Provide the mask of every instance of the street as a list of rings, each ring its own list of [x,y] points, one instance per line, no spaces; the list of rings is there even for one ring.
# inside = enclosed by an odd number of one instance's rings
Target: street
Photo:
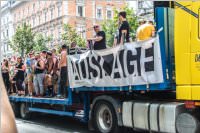
[[[30,120],[26,120],[18,119],[17,117],[16,122],[18,130],[19,133],[91,133],[88,129],[87,124],[82,123],[76,120],[74,120],[71,118],[65,118],[67,117],[49,115],[38,114],[33,118]]]
[[[23,120],[19,118],[16,119],[17,129],[18,127],[18,133],[95,133],[93,132],[88,130],[88,125],[71,118],[66,117],[49,115],[38,114],[30,120]],[[131,131],[126,131],[126,133],[133,133],[132,129]],[[136,133],[140,133],[138,132],[133,132]]]

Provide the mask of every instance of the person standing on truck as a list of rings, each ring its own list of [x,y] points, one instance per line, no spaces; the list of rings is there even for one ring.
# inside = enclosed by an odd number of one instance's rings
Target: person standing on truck
[[[62,45],[61,52],[61,58],[59,63],[60,71],[60,92],[61,96],[60,94],[59,98],[65,98],[66,96],[66,83],[68,80],[67,81],[68,76],[67,65],[67,47],[64,43],[64,45]]]
[[[58,65],[59,61],[57,56],[56,55],[56,49],[52,49],[51,52],[52,52],[53,64],[53,69],[51,74],[52,76],[52,82],[54,93],[54,95],[57,95],[57,91],[58,85],[57,86],[58,78],[58,72],[59,74],[58,69]]]
[[[143,24],[139,26],[136,33],[136,37],[137,41],[140,41],[147,40],[152,37],[155,36],[155,29],[154,25],[148,22],[148,23]]]
[[[45,74],[45,81],[44,81],[46,84],[45,83],[47,91],[46,96],[48,96],[52,97],[53,95],[53,91],[52,78],[52,74],[51,76],[53,69],[53,65],[54,65],[52,56],[52,52],[48,51],[47,54],[47,60],[45,66],[46,66],[47,74]]]
[[[24,63],[23,65],[22,57],[18,57],[17,59],[17,63],[15,67],[16,76],[15,74],[16,81],[17,91],[17,92],[19,96],[26,94],[25,93],[23,85],[24,80],[25,68]]]
[[[1,67],[2,74],[4,83],[6,87],[7,91],[7,93],[11,93],[9,92],[10,90],[10,78],[9,74],[10,68],[9,63],[7,59],[4,59],[4,60]]]
[[[94,50],[99,50],[106,49],[106,37],[105,32],[100,30],[100,26],[96,24],[97,25],[93,25],[95,26],[93,27],[96,34],[97,35],[93,38],[89,38],[88,41],[91,41],[89,40],[94,41],[94,47],[93,45]]]
[[[34,52],[30,52],[28,57],[26,59],[26,72],[28,80],[28,95],[31,96],[32,96],[34,87],[33,86],[33,72],[34,58]]]
[[[36,57],[36,60],[34,68],[34,75],[35,73],[34,78],[34,85],[36,96],[36,97],[40,97],[44,95],[44,86],[43,81],[44,83],[44,79],[45,73],[44,75],[45,67],[45,61],[43,57],[41,56],[39,55],[41,54],[38,54],[34,57]]]
[[[124,11],[120,12],[119,11],[119,15],[118,13],[120,23],[119,30],[119,38],[118,42],[121,44],[123,44],[129,42],[130,42],[130,29],[128,21],[126,19],[126,12]]]

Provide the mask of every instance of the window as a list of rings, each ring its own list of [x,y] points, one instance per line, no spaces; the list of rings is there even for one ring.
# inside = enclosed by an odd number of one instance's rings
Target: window
[[[16,21],[16,14],[14,14],[14,21]]]
[[[53,40],[53,31],[55,30],[51,29],[51,37]]]
[[[56,7],[58,8],[58,18],[61,14],[61,6]]]
[[[45,17],[44,15],[45,23],[47,20],[47,12],[44,13]]]
[[[23,15],[24,17],[25,10],[23,8]]]
[[[5,19],[3,17],[3,24],[5,24]]]
[[[86,30],[86,26],[81,24],[78,24],[76,27],[76,31],[81,37],[82,38],[86,38],[86,32],[82,32]]]
[[[28,8],[28,15],[29,13],[29,6]]]
[[[45,31],[44,33],[45,39],[47,36],[47,31]]]
[[[53,7],[50,11],[51,15],[51,21],[53,18]]]
[[[35,11],[35,2],[33,5],[33,11]]]
[[[139,9],[143,8],[144,1],[138,1],[138,7]]]
[[[78,6],[78,16],[83,17],[83,6]]]
[[[7,28],[6,33],[7,37],[9,37],[9,32]]]
[[[83,3],[85,1],[83,0],[76,0],[77,3]]]
[[[111,10],[107,10],[107,17],[106,15],[107,19],[112,19],[112,11]]]
[[[41,21],[40,14],[38,17],[38,22],[40,26]]]
[[[103,18],[102,17],[102,8],[97,8],[96,17],[99,19]]]
[[[58,40],[62,39],[61,38],[62,30],[61,32],[61,27],[58,27]]]
[[[35,17],[33,17],[33,28],[35,25]]]
[[[20,13],[19,11],[18,21],[20,18]]]

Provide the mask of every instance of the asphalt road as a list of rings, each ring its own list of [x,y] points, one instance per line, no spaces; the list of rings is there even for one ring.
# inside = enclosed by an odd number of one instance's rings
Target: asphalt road
[[[19,133],[93,133],[88,130],[87,124],[85,124],[71,118],[61,117],[61,116],[43,115],[35,115],[35,117],[30,120],[28,120],[16,119],[16,122],[18,130]]]
[[[18,130],[18,133],[94,133],[96,132],[89,131],[88,128],[87,124],[80,122],[71,118],[64,117],[51,115],[37,114],[30,120],[24,120],[17,118],[16,121],[17,126]],[[126,131],[126,133],[137,133],[132,130],[130,131]],[[141,132],[139,133],[144,133],[145,132]],[[140,132],[136,132],[138,133]]]

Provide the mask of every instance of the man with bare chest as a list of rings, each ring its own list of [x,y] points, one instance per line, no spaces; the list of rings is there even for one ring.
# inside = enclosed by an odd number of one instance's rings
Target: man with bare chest
[[[62,45],[61,52],[61,57],[59,65],[60,67],[60,91],[61,97],[66,97],[66,88],[67,90],[66,85],[68,75],[67,68],[67,47],[66,45]]]

